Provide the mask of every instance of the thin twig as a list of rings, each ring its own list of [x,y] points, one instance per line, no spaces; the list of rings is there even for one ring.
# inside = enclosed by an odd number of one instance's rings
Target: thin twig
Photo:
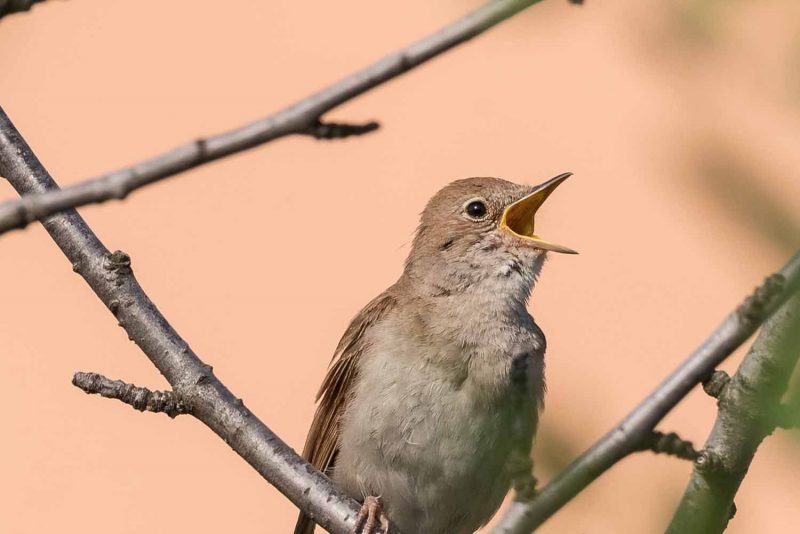
[[[0,204],[0,234],[13,229],[25,227],[28,223],[65,209],[115,199],[123,199],[133,190],[223,157],[243,151],[284,136],[295,134],[310,134],[320,138],[327,138],[366,133],[375,129],[378,123],[370,123],[359,128],[347,127],[345,135],[326,135],[324,125],[320,121],[323,114],[349,100],[416,67],[455,46],[465,42],[506,19],[541,0],[494,0],[472,13],[437,32],[391,55],[307,98],[269,117],[225,133],[191,142],[136,165],[36,197],[26,198]]]
[[[31,9],[34,4],[45,1],[43,0],[0,0],[0,18],[13,13],[25,12]]]
[[[145,293],[133,275],[127,254],[109,252],[79,215],[72,208],[47,216],[37,212],[45,228],[73,265],[73,270],[82,276],[134,341],[164,376],[192,414],[215,432],[264,477],[312,519],[333,534],[349,534],[354,526],[359,504],[337,490],[326,477],[299,456],[245,407],[214,375],[211,367],[203,363],[171,326]],[[142,185],[287,134],[299,132],[316,124],[322,113],[384,82],[473,37],[538,1],[495,0],[437,33],[307,99],[269,118],[229,133],[184,146],[149,161],[95,181],[101,188],[104,182]],[[4,112],[0,108],[0,175],[5,176],[21,196],[58,191],[58,187]],[[71,204],[58,205],[59,211]]]
[[[74,374],[72,384],[89,394],[98,394],[106,398],[115,399],[131,406],[136,410],[167,414],[171,419],[179,415],[189,413],[189,409],[180,396],[172,391],[154,391],[118,380],[112,380],[102,375],[95,373],[78,372]]]
[[[528,503],[516,502],[512,504],[497,527],[493,530],[493,534],[527,534],[543,523],[576,495],[613,465],[638,449],[660,420],[699,383],[709,376],[716,367],[755,332],[760,325],[800,287],[800,253],[799,251],[779,273],[770,277],[712,333],[710,337],[643,401],[615,427],[572,463],[553,480],[541,489],[535,499]]]
[[[765,325],[735,374],[719,397],[719,410],[714,427],[705,445],[703,463],[697,463],[684,495],[668,529],[668,533],[701,532],[711,534],[720,533],[725,529],[732,514],[733,499],[762,440],[783,422],[785,406],[780,403],[800,355],[800,294],[789,300]]]

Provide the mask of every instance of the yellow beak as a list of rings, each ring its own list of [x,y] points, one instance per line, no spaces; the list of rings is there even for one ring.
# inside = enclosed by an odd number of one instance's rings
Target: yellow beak
[[[551,179],[535,188],[535,190],[521,199],[507,206],[501,218],[500,228],[537,248],[557,252],[573,254],[577,254],[577,251],[564,246],[546,241],[534,234],[534,219],[537,211],[557,186],[573,174],[565,173]]]

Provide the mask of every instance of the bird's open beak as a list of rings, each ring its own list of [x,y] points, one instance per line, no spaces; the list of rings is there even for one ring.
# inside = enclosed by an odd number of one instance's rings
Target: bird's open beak
[[[557,252],[573,254],[577,254],[577,251],[564,246],[546,241],[534,234],[534,219],[537,211],[556,187],[573,174],[565,173],[551,179],[535,188],[533,192],[506,207],[500,223],[500,228],[537,248]]]

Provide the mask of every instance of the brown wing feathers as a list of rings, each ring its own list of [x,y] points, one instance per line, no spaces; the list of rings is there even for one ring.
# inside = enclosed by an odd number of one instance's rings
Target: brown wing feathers
[[[303,457],[318,469],[329,475],[336,457],[339,434],[340,417],[349,398],[350,390],[356,378],[358,357],[363,353],[365,347],[364,334],[373,325],[386,315],[396,302],[388,290],[369,303],[351,322],[340,341],[335,352],[328,372],[317,395],[318,406],[304,448]],[[294,534],[310,534],[314,532],[315,523],[301,512],[295,528]]]

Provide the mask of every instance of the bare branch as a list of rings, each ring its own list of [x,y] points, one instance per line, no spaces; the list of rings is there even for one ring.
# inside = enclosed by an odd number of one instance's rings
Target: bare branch
[[[99,394],[106,398],[116,399],[140,411],[148,411],[156,413],[166,413],[171,419],[181,414],[189,413],[189,409],[178,394],[172,391],[154,391],[118,380],[113,381],[102,375],[95,373],[77,372],[73,377],[72,384],[89,394]]]
[[[305,512],[309,514],[326,529],[336,534],[350,534],[359,508],[357,503],[337,490],[326,477],[302,459],[243,405],[214,375],[211,367],[204,364],[170,325],[139,285],[131,270],[130,258],[122,252],[110,253],[76,212],[70,210],[47,217],[43,222],[45,228],[70,261],[74,270],[82,276],[102,301],[115,315],[119,323],[165,377],[191,414],[206,424],[265,478]],[[38,193],[58,187],[32,152],[4,112],[0,108],[0,171],[20,194]]]
[[[13,13],[25,12],[31,9],[34,4],[45,1],[43,0],[0,0],[0,18]]]
[[[516,502],[511,505],[503,518],[493,532],[497,534],[527,534],[539,526],[588,485],[616,463],[641,447],[659,421],[694,387],[710,375],[715,368],[756,331],[758,327],[800,287],[800,253],[799,251],[779,273],[771,276],[731,314],[722,323],[698,349],[693,353],[612,430],[574,461],[552,481],[541,489],[535,499],[528,503]]]
[[[712,534],[724,531],[732,514],[734,497],[762,440],[773,431],[776,425],[791,424],[791,417],[797,422],[797,413],[785,412],[786,406],[780,404],[800,355],[800,294],[789,300],[765,325],[734,376],[718,398],[719,411],[714,427],[705,445],[704,454],[695,464],[695,469],[679,506],[668,529],[669,533],[700,532]]]
[[[59,190],[51,191],[40,196],[0,204],[0,234],[13,229],[25,227],[29,223],[65,209],[116,199],[123,199],[132,191],[152,183],[226,156],[240,152],[288,135],[309,133],[319,138],[332,138],[365,133],[377,128],[376,122],[360,127],[337,128],[344,135],[329,135],[337,129],[320,122],[323,114],[349,100],[414,68],[457,45],[469,40],[497,24],[541,0],[493,0],[479,9],[422,40],[392,54],[313,95],[271,116],[228,132],[191,142],[141,163]]]
[[[202,164],[292,133],[308,133],[309,128],[316,128],[323,113],[469,39],[540,0],[495,0],[431,36],[268,118],[225,134],[188,144],[138,165],[61,191],[1,108],[0,113],[0,172],[25,199],[15,207],[5,207],[5,229],[38,218],[71,263],[74,271],[80,274],[116,317],[119,323],[165,377],[190,413],[208,426],[264,477],[312,519],[333,534],[348,534],[352,531],[359,508],[357,503],[337,490],[326,477],[301,458],[253,414],[214,375],[211,367],[203,363],[171,326],[142,289],[132,273],[128,256],[119,252],[111,254],[71,206],[123,197],[131,190]]]

